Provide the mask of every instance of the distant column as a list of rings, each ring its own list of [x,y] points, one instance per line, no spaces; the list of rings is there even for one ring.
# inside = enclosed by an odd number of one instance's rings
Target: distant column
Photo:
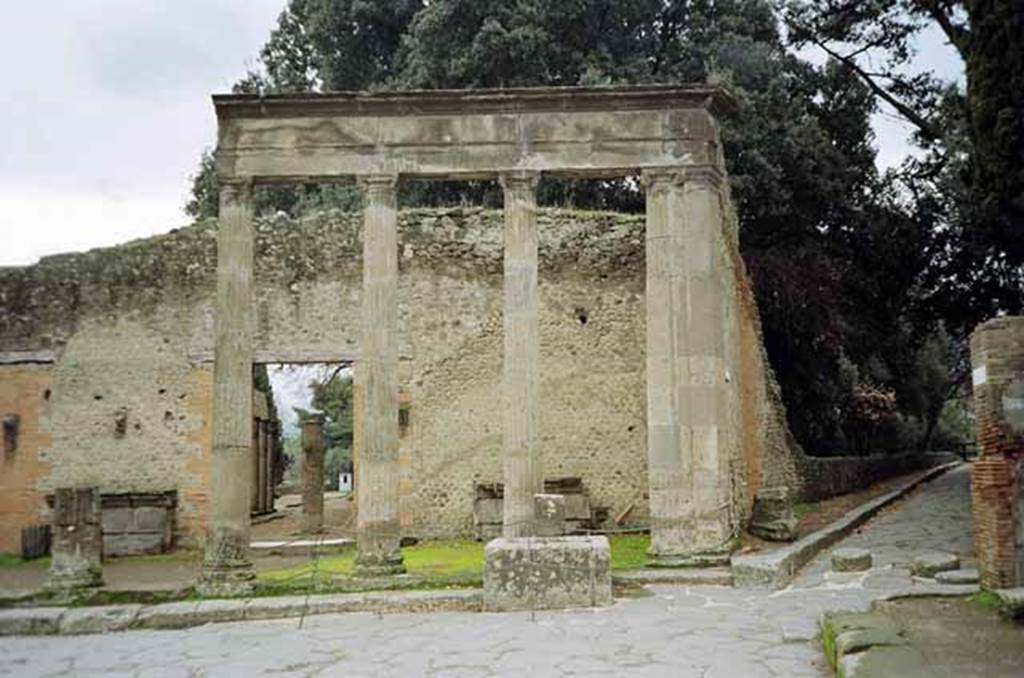
[[[324,489],[325,441],[322,422],[318,419],[311,417],[302,421],[301,446],[303,453],[302,476],[302,530],[307,533],[318,533],[323,529],[324,507],[323,493]]]
[[[535,535],[535,495],[543,492],[543,479],[538,438],[539,387],[538,286],[538,245],[536,201],[537,172],[504,173],[500,178],[504,191],[504,424],[503,447],[504,469],[503,531],[505,538]]]
[[[643,182],[647,192],[646,289],[648,459],[650,490],[652,564],[668,566],[712,565],[727,562],[733,534],[729,516],[728,459],[722,448],[726,393],[724,305],[726,301],[721,257],[722,219],[719,192],[722,175],[713,167],[644,171]]]
[[[253,216],[252,186],[250,182],[221,182],[218,248],[213,411],[213,449],[209,480],[211,490],[203,568],[197,588],[203,595],[241,595],[251,592],[255,575],[249,556],[251,485],[254,480],[252,470],[253,375],[252,364]]]
[[[253,419],[252,426],[252,474],[253,480],[250,493],[251,503],[251,513],[257,514],[262,512],[262,499],[259,480],[261,469],[261,454],[260,423],[260,419]]]
[[[261,476],[262,508],[263,512],[271,512],[275,511],[274,500],[273,461],[273,447],[274,443],[273,426],[271,420],[262,420],[260,429],[261,437],[261,454],[262,472]]]
[[[364,196],[363,270],[364,274],[361,353],[357,365],[363,389],[363,444],[357,470],[359,474],[356,573],[364,577],[405,572],[400,548],[399,500],[398,367],[397,319],[398,309],[397,207],[396,203],[397,175],[374,175],[360,178]]]
[[[47,588],[62,590],[102,585],[102,547],[101,496],[98,488],[59,488],[54,492],[53,529],[51,552],[52,558]]]

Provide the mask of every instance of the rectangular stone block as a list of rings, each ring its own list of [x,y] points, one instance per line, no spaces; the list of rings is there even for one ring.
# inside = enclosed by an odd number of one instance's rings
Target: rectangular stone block
[[[542,609],[560,609],[609,606],[612,602],[609,541],[603,536],[570,536],[572,537],[498,538],[488,543],[485,549],[484,580],[484,609],[490,611],[508,611]]]
[[[542,537],[550,537],[561,536],[565,534],[565,528],[566,508],[564,495],[556,494],[535,494],[534,499],[534,514],[536,522],[536,535]]]

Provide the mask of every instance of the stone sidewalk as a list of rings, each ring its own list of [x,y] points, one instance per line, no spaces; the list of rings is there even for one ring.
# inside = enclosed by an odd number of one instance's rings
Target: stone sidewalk
[[[866,610],[875,598],[904,593],[948,593],[974,590],[913,580],[903,566],[918,549],[958,550],[966,560],[971,540],[967,467],[960,467],[924,486],[868,523],[842,544],[871,547],[876,553],[876,566],[871,572],[837,575],[827,572],[828,553],[821,554],[791,586],[778,592],[711,586],[650,586],[640,598],[619,600],[613,608],[561,612],[498,614],[471,613],[326,615],[286,620],[209,625],[185,631],[141,631],[101,636],[0,638],[0,675],[25,676],[71,675],[218,676],[265,674],[288,676],[497,676],[530,674],[531,678],[562,675],[655,676],[671,675],[732,676],[829,676],[816,636],[819,616],[828,609]]]

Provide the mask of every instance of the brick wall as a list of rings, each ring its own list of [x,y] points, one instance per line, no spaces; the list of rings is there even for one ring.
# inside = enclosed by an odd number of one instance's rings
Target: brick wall
[[[1003,317],[979,325],[971,339],[972,378],[979,457],[973,466],[971,474],[975,543],[982,583],[986,588],[1002,588],[1024,585],[1024,317]]]

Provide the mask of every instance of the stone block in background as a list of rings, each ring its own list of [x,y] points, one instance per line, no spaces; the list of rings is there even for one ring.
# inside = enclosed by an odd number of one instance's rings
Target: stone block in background
[[[103,541],[101,519],[101,498],[98,488],[58,488],[55,493],[52,530],[51,565],[47,587],[55,589],[70,589],[102,585],[102,567]]]
[[[535,532],[537,537],[550,537],[561,536],[565,534],[566,503],[564,495],[552,494],[536,494],[534,498],[534,509],[536,525]]]
[[[485,549],[484,578],[484,609],[490,611],[506,611],[544,609],[560,609],[609,606],[612,602],[609,541],[603,536],[498,538],[488,543]]]
[[[831,555],[831,560],[832,570],[836,572],[856,572],[869,570],[872,565],[872,556],[871,552],[865,549],[855,548],[838,548],[833,551]]]

